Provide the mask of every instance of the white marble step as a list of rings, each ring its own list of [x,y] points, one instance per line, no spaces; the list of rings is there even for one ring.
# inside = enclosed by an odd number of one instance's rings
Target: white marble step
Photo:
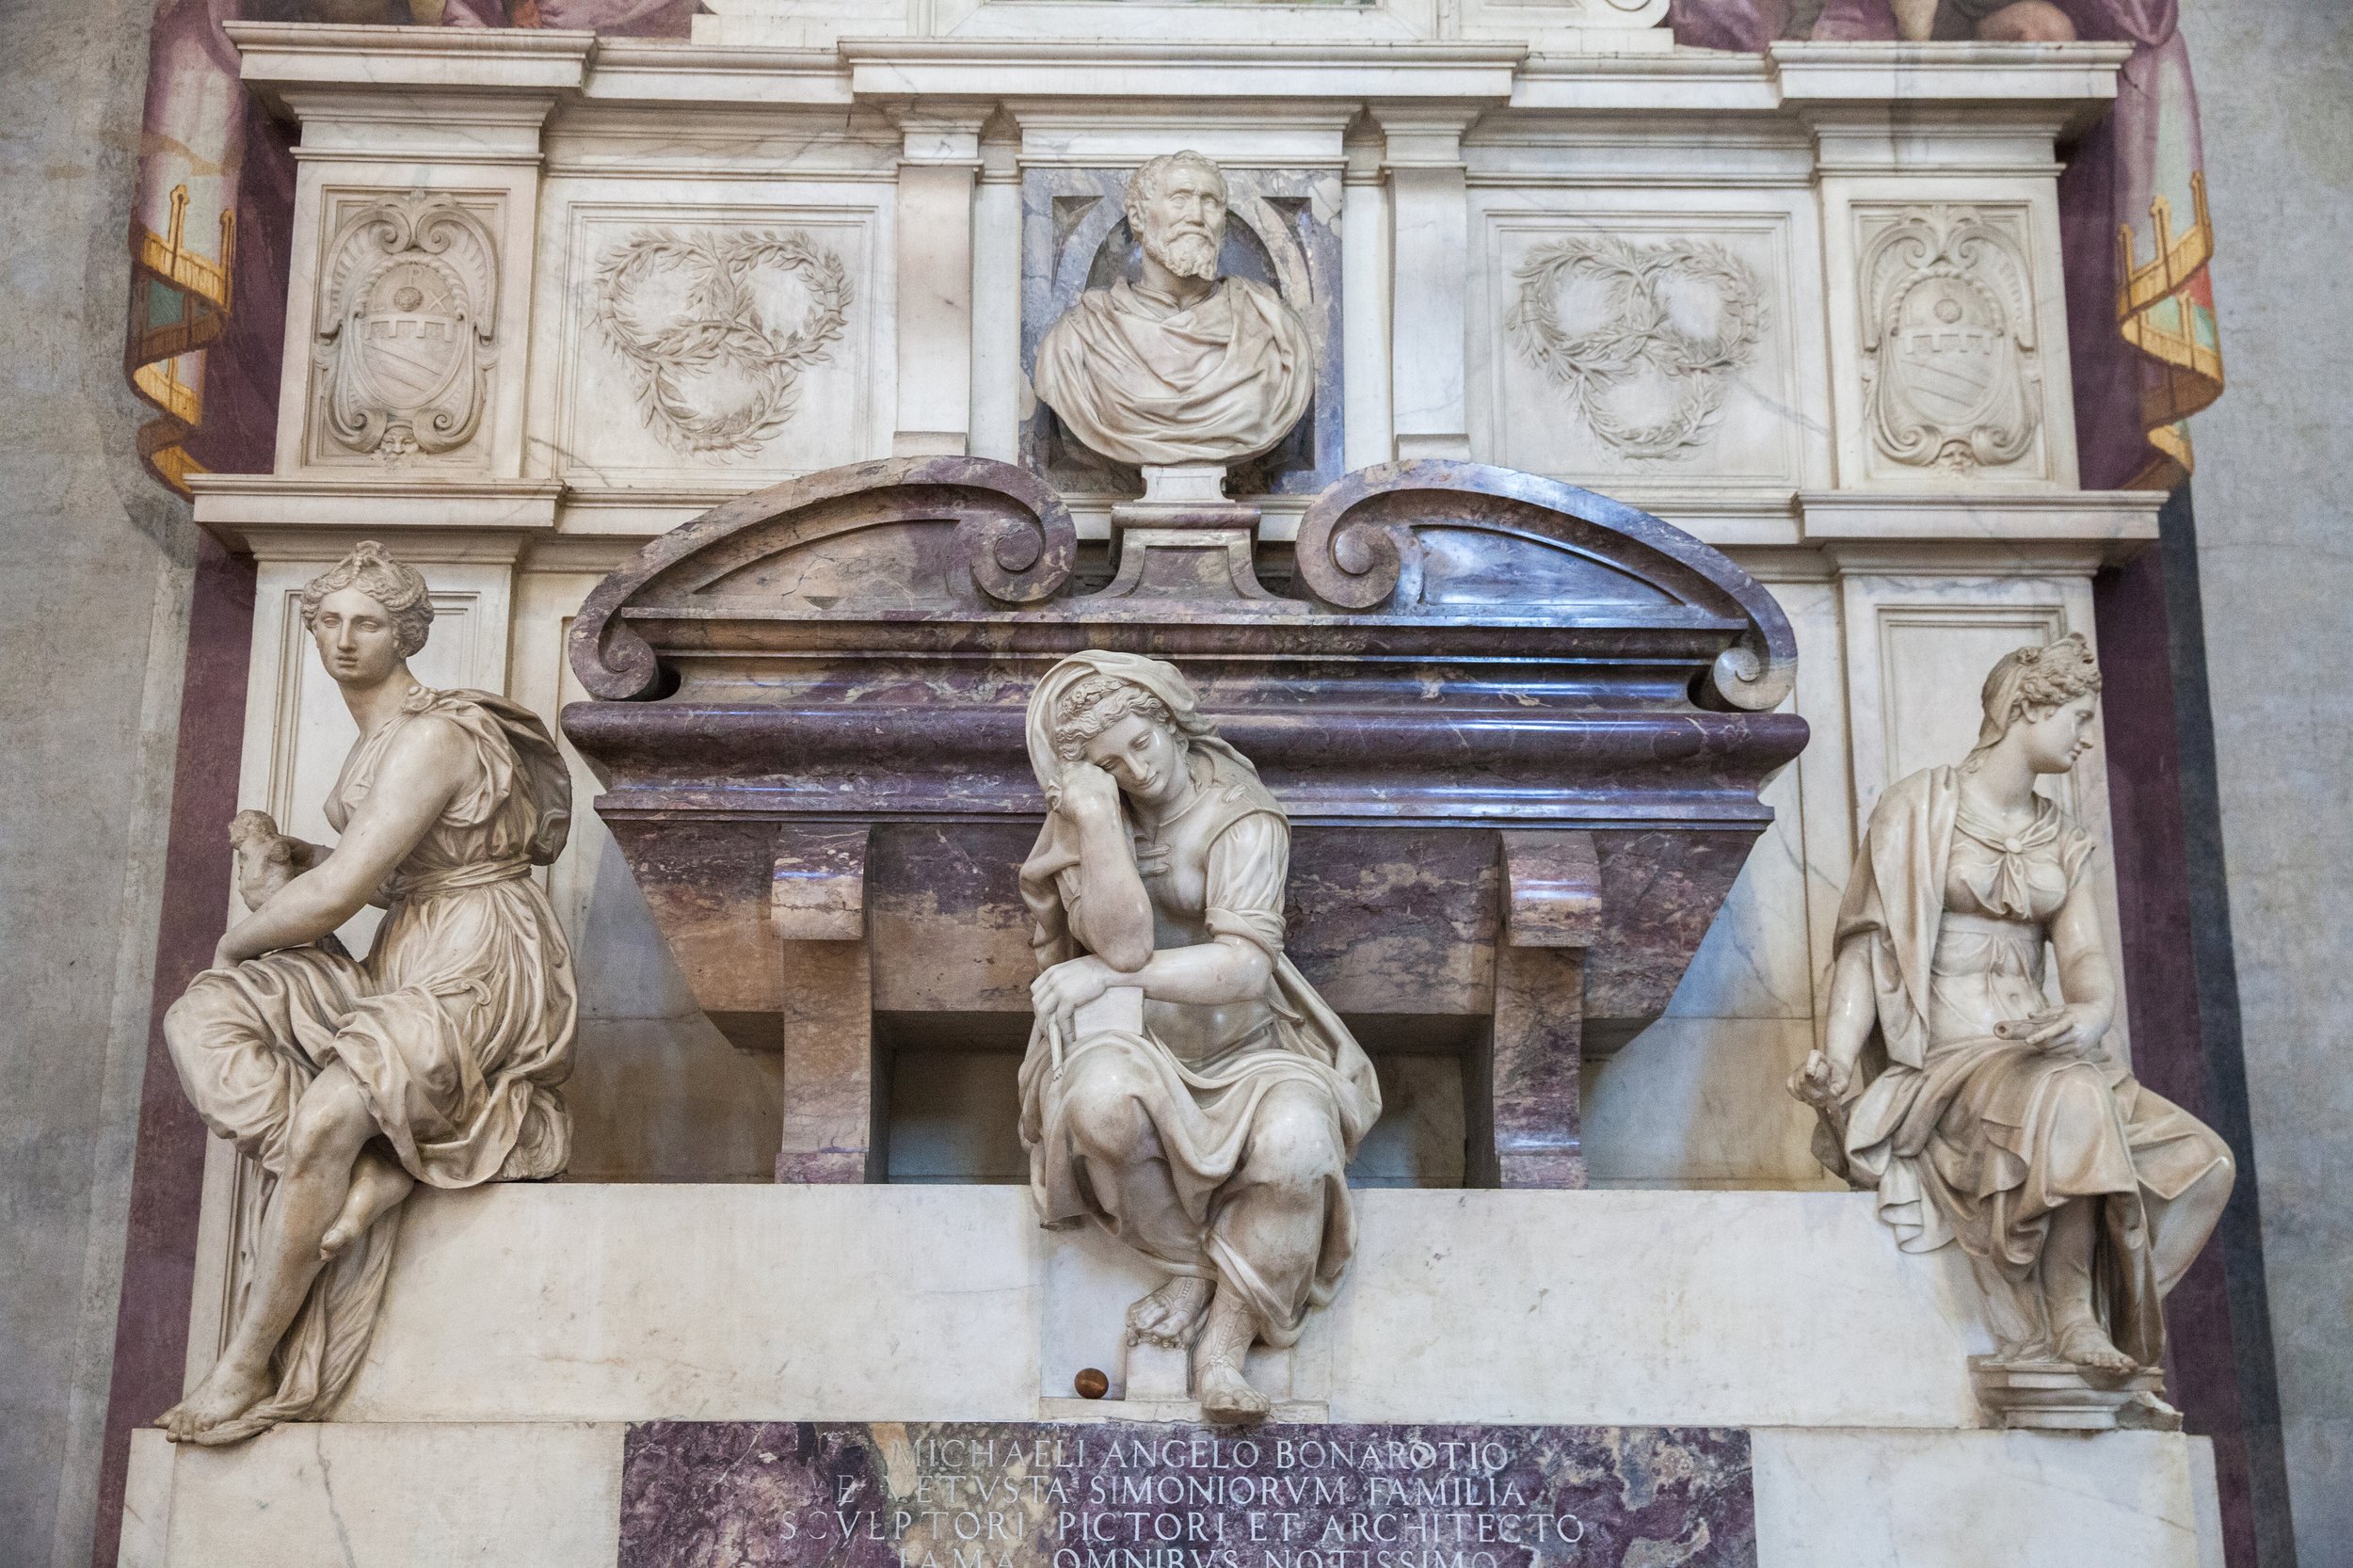
[[[1159,1278],[1105,1236],[1039,1229],[1023,1187],[606,1186],[554,1184],[420,1194],[411,1204],[371,1352],[338,1414],[355,1421],[608,1421],[656,1418],[1009,1420],[1061,1414],[1082,1368],[1120,1376],[1124,1309]],[[1288,1399],[1323,1405],[1331,1419],[1953,1429],[1980,1424],[1966,1357],[1985,1349],[1959,1255],[1901,1255],[1862,1194],[1753,1192],[1503,1192],[1360,1190],[1358,1252],[1338,1297],[1287,1357]]]

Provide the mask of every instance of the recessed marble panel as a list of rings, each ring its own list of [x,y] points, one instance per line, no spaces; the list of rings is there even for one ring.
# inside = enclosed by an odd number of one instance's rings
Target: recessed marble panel
[[[1012,1051],[902,1048],[892,1053],[888,1100],[888,1180],[895,1183],[974,1183],[1025,1185],[1029,1179],[1028,1158],[1018,1140],[1020,1055]],[[1006,1032],[1016,1032],[1027,1019],[1013,1017]]]
[[[544,388],[552,470],[577,487],[670,486],[735,493],[783,478],[875,456],[888,424],[891,280],[885,211],[870,185],[814,190],[808,201],[573,200],[564,207],[562,239],[543,255],[543,298],[551,292],[552,386]]]
[[[1838,1189],[1809,1152],[1815,1115],[1785,1093],[1785,1082],[1816,1044],[1815,1027],[1809,1018],[1668,1017],[1655,1022],[1609,1057],[1587,1064],[1582,1090],[1582,1132],[1590,1182],[1594,1189]]]
[[[1226,484],[1231,495],[1313,495],[1341,476],[1343,423],[1339,213],[1342,188],[1338,169],[1239,168],[1223,166],[1230,195],[1228,225],[1218,264],[1220,275],[1246,278],[1276,289],[1305,322],[1316,354],[1316,391],[1305,416],[1273,452],[1235,466]],[[1028,378],[1040,341],[1081,292],[1136,276],[1142,251],[1123,215],[1129,168],[1032,168],[1023,183],[1021,343],[1023,383],[1020,460],[1068,496],[1134,497],[1144,489],[1139,471],[1091,453],[1030,392]]]
[[[1758,839],[1668,1004],[1667,1016],[1806,1020],[1813,1016],[1813,992],[1807,932],[1802,917],[1807,895],[1799,812],[1801,792],[1798,769],[1787,767],[1767,784],[1759,796],[1775,813],[1774,823]]]
[[[1753,1434],[1758,1531],[1765,1562],[1794,1565],[1902,1564],[1904,1568],[2082,1568],[2129,1563],[2137,1568],[2206,1568],[2205,1543],[2219,1544],[2212,1500],[2201,1504],[2199,1472],[2212,1462],[2203,1440],[2174,1433],[2111,1432],[2096,1435],[1997,1431],[1927,1432],[1767,1429]]]
[[[1798,486],[1829,440],[1820,397],[1810,397],[1801,367],[1820,307],[1796,286],[1795,215],[1789,211],[1563,210],[1558,193],[1482,192],[1472,356],[1484,407],[1474,422],[1474,455],[1483,460],[1605,488],[1628,482]]]
[[[625,1448],[619,1558],[620,1568],[1496,1568],[1751,1567],[1757,1562],[1748,1433],[1739,1430],[1514,1426],[1267,1426],[1252,1430],[1105,1421],[982,1425],[647,1422],[631,1427]]]
[[[780,1137],[783,1099],[781,1053],[736,1049],[700,1014],[664,1018],[581,1018],[572,1076],[564,1090],[573,1120],[573,1147],[567,1178],[570,1183],[637,1182],[771,1182]]]
[[[1449,1189],[1462,1186],[1465,1162],[1465,1100],[1464,1059],[1458,1054],[1397,1054],[1367,1042],[1382,1090],[1383,1115],[1367,1133],[1347,1176],[1352,1187]]]

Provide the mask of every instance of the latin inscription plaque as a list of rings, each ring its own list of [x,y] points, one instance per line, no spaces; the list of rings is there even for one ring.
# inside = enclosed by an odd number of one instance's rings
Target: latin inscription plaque
[[[1756,1560],[1749,1436],[1743,1430],[1536,1426],[1276,1425],[1249,1428],[1085,1422],[971,1424],[659,1422],[632,1425],[626,1442],[619,1568],[1753,1568]]]

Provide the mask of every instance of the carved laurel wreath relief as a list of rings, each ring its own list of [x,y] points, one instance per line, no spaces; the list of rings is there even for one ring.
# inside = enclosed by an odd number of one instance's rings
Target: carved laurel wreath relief
[[[595,276],[595,314],[605,338],[632,368],[637,403],[648,426],[676,451],[700,456],[751,454],[768,441],[792,419],[799,405],[801,378],[808,367],[826,360],[844,331],[854,292],[841,259],[802,232],[641,232],[605,255]]]
[[[1537,248],[1515,271],[1518,292],[1505,326],[1519,352],[1561,390],[1596,437],[1624,456],[1669,460],[1692,455],[1711,435],[1733,376],[1753,361],[1767,319],[1760,288],[1750,265],[1717,243],[1680,240],[1639,246],[1616,235],[1595,234],[1561,238]]]
[[[1975,208],[1941,204],[1904,209],[1870,237],[1860,259],[1865,310],[1862,364],[1865,421],[1881,452],[1901,463],[1965,471],[2014,463],[2031,450],[2041,415],[2041,380],[2026,262],[2015,232]]]
[[[323,430],[335,444],[392,464],[452,451],[471,440],[481,424],[496,353],[496,250],[491,233],[481,218],[453,197],[418,191],[371,203],[344,218],[328,248],[327,312],[314,344],[314,361],[323,374]]]

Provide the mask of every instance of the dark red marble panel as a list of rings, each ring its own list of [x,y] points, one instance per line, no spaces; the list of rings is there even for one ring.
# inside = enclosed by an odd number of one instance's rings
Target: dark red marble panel
[[[1256,1429],[1122,1423],[875,1424],[651,1422],[632,1426],[625,1444],[619,1568],[1752,1568],[1757,1560],[1749,1437],[1744,1430],[1478,1426],[1272,1425]]]

